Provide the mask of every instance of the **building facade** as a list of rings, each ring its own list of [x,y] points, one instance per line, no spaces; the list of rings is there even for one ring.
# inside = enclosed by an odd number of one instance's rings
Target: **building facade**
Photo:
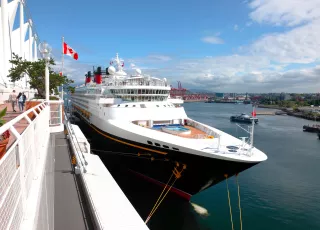
[[[10,82],[10,78],[8,77],[9,71],[12,66],[10,62],[13,53],[17,54],[21,57],[29,61],[34,61],[38,59],[37,47],[38,37],[33,31],[32,19],[26,15],[25,10],[26,6],[24,0],[14,0],[10,1],[6,0],[1,0],[0,11],[0,103],[4,103],[8,98],[14,88],[17,92],[25,92],[28,98],[32,98],[35,91],[30,89],[28,82],[28,77],[26,74],[19,82]],[[20,21],[15,21],[18,17]],[[16,16],[19,14],[19,17]]]

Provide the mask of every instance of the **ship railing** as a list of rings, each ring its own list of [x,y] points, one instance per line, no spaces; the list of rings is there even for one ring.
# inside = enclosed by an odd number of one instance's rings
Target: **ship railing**
[[[208,126],[195,121],[191,119],[186,119],[186,124],[197,129],[204,132],[206,134],[197,134],[199,137],[199,139],[218,139],[218,141],[217,145],[215,145],[218,150],[220,147],[220,145],[221,135],[213,130],[212,128]]]
[[[0,136],[9,129],[10,133],[10,137],[7,150],[5,146],[0,147],[5,149],[4,155],[0,159],[0,217],[1,229],[18,229],[23,221],[25,225],[38,216],[39,212],[37,208],[40,201],[41,185],[44,174],[49,145],[51,127],[49,126],[51,102],[40,102],[40,103],[11,120],[0,127]],[[56,102],[51,103],[56,105]]]
[[[168,87],[169,85],[168,83],[156,81],[148,81],[140,80],[142,81],[122,80],[110,80],[105,82],[105,84],[108,86],[157,86]]]

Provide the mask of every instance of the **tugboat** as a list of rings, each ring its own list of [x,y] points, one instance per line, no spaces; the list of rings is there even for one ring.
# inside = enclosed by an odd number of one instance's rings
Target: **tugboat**
[[[304,125],[303,127],[303,131],[310,132],[315,132],[317,133],[318,132],[319,134],[320,130],[320,125]]]
[[[254,117],[250,117],[249,115],[242,113],[241,115],[237,116],[232,116],[230,117],[230,121],[237,122],[248,123],[252,123],[252,121],[253,119],[255,123],[258,123],[258,118]]]

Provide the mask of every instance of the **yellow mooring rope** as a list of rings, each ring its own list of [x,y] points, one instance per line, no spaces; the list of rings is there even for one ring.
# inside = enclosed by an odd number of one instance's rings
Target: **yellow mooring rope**
[[[238,191],[238,204],[239,208],[240,222],[240,230],[242,230],[242,213],[240,199],[240,188],[238,180],[238,174],[236,174],[236,179]]]
[[[145,222],[147,224],[149,220],[150,220],[152,216],[158,208],[159,206],[162,202],[173,186],[175,184],[176,180],[180,178],[183,170],[186,169],[186,165],[183,165],[183,167],[181,171],[180,171],[176,168],[180,165],[177,163],[177,167],[175,167],[168,181],[157,200],[148,216]],[[164,192],[170,183],[171,180],[174,174],[175,178],[171,185],[169,187],[165,194],[163,195]]]
[[[148,216],[145,222],[146,223],[148,222],[151,217],[151,215],[154,211],[154,210],[157,205],[159,201],[162,196],[162,195],[170,182],[173,176],[173,173],[172,173],[167,183],[161,193],[153,207]]]
[[[230,198],[230,194],[228,184],[228,176],[229,175],[225,174],[227,189],[228,197],[229,207],[230,213],[230,217],[232,228],[232,230],[234,230],[233,220],[232,213],[231,203]]]

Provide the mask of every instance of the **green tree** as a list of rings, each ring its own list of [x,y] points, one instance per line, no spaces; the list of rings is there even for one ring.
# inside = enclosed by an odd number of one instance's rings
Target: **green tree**
[[[65,89],[72,94],[75,92],[75,87],[71,86],[67,86]]]
[[[17,81],[24,77],[24,74],[27,74],[29,77],[29,81],[30,87],[37,90],[40,97],[45,99],[45,61],[42,59],[33,62],[23,59],[14,53],[13,54],[13,59],[9,62],[14,65],[9,71],[9,77],[11,78],[11,82]],[[57,87],[63,84],[66,85],[73,83],[73,80],[68,79],[67,76],[61,76],[53,70],[50,66],[55,65],[54,59],[51,58],[49,62],[49,84],[50,92],[54,91],[57,92]]]

